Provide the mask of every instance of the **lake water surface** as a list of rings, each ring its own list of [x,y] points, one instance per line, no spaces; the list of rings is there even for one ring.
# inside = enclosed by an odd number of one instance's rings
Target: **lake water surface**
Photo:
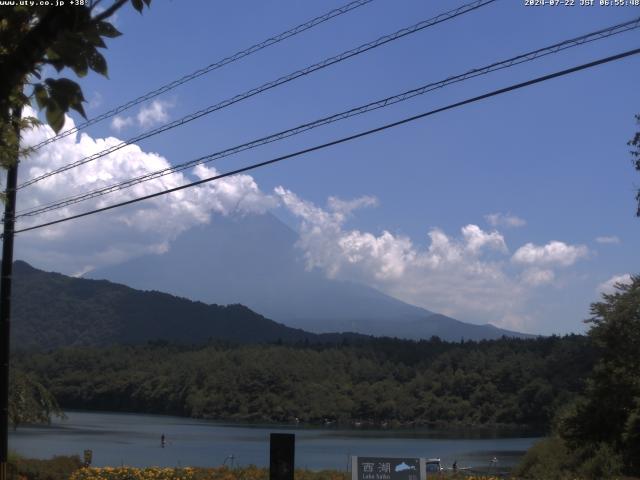
[[[9,448],[17,453],[36,458],[49,458],[54,455],[82,454],[85,449],[93,450],[93,466],[218,466],[232,461],[226,458],[233,455],[235,465],[248,465],[269,466],[269,433],[292,433],[296,435],[295,467],[348,470],[349,455],[403,457],[440,457],[446,466],[457,460],[459,466],[487,467],[493,457],[497,457],[499,467],[513,466],[538,438],[524,435],[504,437],[490,432],[481,433],[426,430],[356,430],[263,426],[229,425],[179,417],[113,413],[67,412],[67,419],[54,421],[50,426],[20,428],[9,435]],[[165,449],[159,444],[162,433],[166,438]]]

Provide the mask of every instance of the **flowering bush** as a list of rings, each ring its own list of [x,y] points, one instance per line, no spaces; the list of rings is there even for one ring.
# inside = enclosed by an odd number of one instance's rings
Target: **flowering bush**
[[[161,468],[157,467],[143,468],[121,467],[83,468],[77,471],[71,476],[70,480],[268,480],[269,474],[268,469],[249,466],[249,467],[230,469],[226,467],[206,468]],[[332,471],[324,471],[314,472],[306,470],[297,470],[295,476],[297,480],[348,480],[349,474],[344,472]]]
[[[71,476],[69,480],[268,480],[269,474],[268,469],[249,466],[249,467],[230,469],[226,467],[206,468],[161,468],[157,467],[143,468],[121,467],[83,468],[77,471]],[[350,480],[351,473],[332,470],[315,471],[305,470],[295,470],[295,480]],[[480,476],[464,476],[464,480],[499,480],[495,477]]]

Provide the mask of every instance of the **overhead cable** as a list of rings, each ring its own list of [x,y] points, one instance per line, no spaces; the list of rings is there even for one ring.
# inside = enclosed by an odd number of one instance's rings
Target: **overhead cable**
[[[329,124],[389,106],[444,87],[476,77],[524,63],[571,48],[635,29],[640,28],[640,17],[633,20],[609,27],[522,54],[475,69],[395,95],[328,116],[239,145],[182,163],[141,175],[124,181],[71,196],[40,206],[18,212],[16,218],[37,215],[69,206],[84,201],[122,190],[141,183],[179,172],[198,165],[210,162],[277,141]]]
[[[636,48],[621,53],[552,73],[496,90],[484,94],[426,112],[355,134],[261,162],[169,189],[78,214],[20,229],[14,231],[14,233],[21,233],[54,225],[122,207],[175,192],[260,168],[316,151],[374,134],[430,116],[492,97],[506,93],[597,66],[622,59],[640,53],[640,48]]]
[[[295,27],[222,59],[181,77],[110,110],[86,121],[72,128],[65,130],[54,136],[31,147],[35,150],[79,131],[101,121],[119,114],[139,104],[156,97],[199,77],[218,69],[303,32],[339,16],[372,2],[374,0],[355,0],[341,7],[332,10]]]
[[[129,145],[172,129],[181,126],[194,120],[222,109],[266,91],[350,58],[440,23],[444,22],[492,3],[497,0],[477,0],[400,30],[334,56],[269,82],[228,99],[146,132],[101,151],[40,175],[24,182],[17,186],[18,190],[60,173],[103,157]]]

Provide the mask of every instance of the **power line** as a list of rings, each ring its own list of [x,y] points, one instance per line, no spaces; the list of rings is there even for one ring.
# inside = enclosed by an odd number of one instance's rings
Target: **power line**
[[[264,137],[192,160],[187,162],[144,174],[134,178],[55,201],[32,209],[19,212],[16,218],[37,215],[69,206],[74,204],[128,188],[141,183],[185,170],[194,166],[210,162],[270,143],[290,137],[312,129],[392,105],[446,86],[537,59],[561,51],[635,29],[640,27],[640,17],[633,20],[609,27],[532,51],[476,69],[435,82],[392,96],[338,113]]]
[[[176,187],[133,199],[60,219],[17,230],[13,233],[20,233],[46,227],[95,214],[136,203],[145,200],[161,196],[178,191],[249,171],[343,143],[373,134],[449,110],[473,103],[502,94],[573,73],[634,55],[640,53],[640,48],[631,50],[549,74],[493,91],[455,103],[368,130],[332,141],[258,163]]]
[[[286,31],[274,36],[225,58],[193,72],[140,96],[76,126],[39,143],[32,148],[36,150],[94,124],[123,112],[143,102],[165,93],[181,85],[250,55],[312,28],[334,18],[356,9],[369,3],[374,0],[355,0],[341,7],[337,8]]]
[[[477,0],[436,16],[377,39],[289,74],[221,102],[149,131],[97,153],[84,158],[26,181],[16,187],[20,189],[52,176],[95,160],[118,150],[126,146],[177,127],[261,93],[309,74],[388,43],[472,11],[492,3],[497,0]]]

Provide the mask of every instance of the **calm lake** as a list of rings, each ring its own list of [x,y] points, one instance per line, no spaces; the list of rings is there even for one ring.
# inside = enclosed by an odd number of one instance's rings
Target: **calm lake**
[[[487,467],[493,457],[497,457],[499,467],[513,466],[538,438],[524,435],[504,437],[495,432],[459,432],[428,430],[351,430],[229,425],[185,418],[149,415],[105,413],[67,412],[67,419],[54,421],[52,425],[41,427],[22,427],[9,435],[9,449],[29,457],[46,458],[60,454],[81,454],[86,449],[93,450],[93,466],[218,466],[232,461],[226,458],[233,455],[234,465],[249,465],[268,466],[269,456],[269,436],[271,432],[296,434],[296,466],[314,469],[333,469],[348,470],[349,455],[403,457],[439,457],[447,467],[456,459],[459,466]],[[162,448],[159,441],[162,434],[166,436],[166,447]]]

